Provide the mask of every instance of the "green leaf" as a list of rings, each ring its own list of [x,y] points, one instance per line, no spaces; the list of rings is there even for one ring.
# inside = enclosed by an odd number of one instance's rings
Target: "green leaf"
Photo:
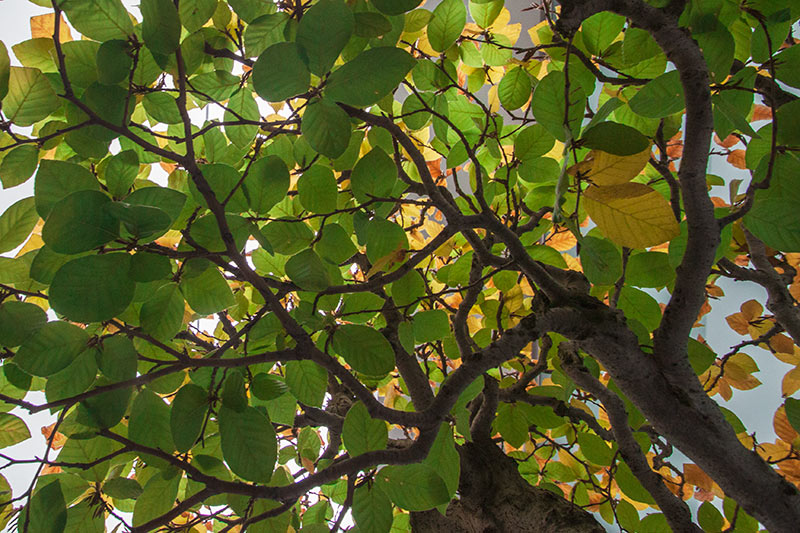
[[[89,500],[84,500],[67,509],[67,519],[65,527],[65,531],[80,531],[83,533],[105,533],[104,513],[97,513]]]
[[[133,26],[131,19],[120,0],[63,0],[59,6],[65,11],[73,27],[82,34],[90,38],[101,42],[113,39],[119,39],[126,40],[133,32]]]
[[[290,184],[290,178],[288,168],[281,158],[275,155],[270,155],[257,160],[250,166],[250,170],[244,184],[248,194],[250,208],[258,214],[265,214],[280,201],[286,197]]]
[[[445,503],[450,500],[447,487],[442,479],[433,468],[425,464],[419,463],[407,465],[383,467],[376,475],[376,486],[387,495],[396,506],[409,511],[424,511]]]
[[[453,436],[453,431],[448,423],[442,423],[436,438],[424,462],[426,464],[435,469],[446,485],[449,493],[449,497],[452,498],[458,489],[460,476],[460,459]]]
[[[314,74],[321,76],[328,72],[333,66],[335,61],[348,42],[354,30],[354,20],[353,13],[343,0],[321,0],[305,12],[297,28],[297,43],[305,54],[310,71]]]
[[[797,132],[800,127],[800,118],[797,116],[800,111],[800,100],[794,100],[784,104],[777,110],[775,119],[778,123],[778,132],[777,139],[779,143],[792,146],[800,146],[800,133]]]
[[[16,347],[23,343],[41,328],[47,321],[46,313],[38,306],[31,303],[6,300],[0,307],[0,345],[10,348]]]
[[[138,355],[131,340],[128,338],[120,335],[116,335],[103,340],[99,365],[100,369],[104,375],[114,382],[120,382],[135,378],[137,373]]]
[[[148,115],[157,121],[167,124],[177,124],[182,123],[182,118],[175,98],[164,92],[152,92],[146,94],[143,98],[142,103]]]
[[[521,161],[536,159],[550,152],[555,144],[555,138],[545,127],[540,124],[534,124],[521,130],[514,141],[514,156]]]
[[[139,158],[135,151],[131,150],[124,150],[108,158],[104,171],[105,180],[109,191],[114,198],[120,198],[126,195],[132,186],[139,171]]]
[[[0,217],[0,253],[9,252],[24,242],[28,237],[39,219],[38,215],[35,208],[35,201],[33,197],[28,197],[17,201],[8,208]]]
[[[258,121],[260,117],[258,106],[250,90],[244,88],[233,95],[229,101],[224,116],[225,121],[229,121],[234,122],[242,119],[254,121]],[[244,148],[249,146],[258,133],[258,126],[254,124],[234,126],[225,126],[225,133],[228,137],[237,147]]]
[[[294,397],[304,404],[314,407],[321,407],[327,388],[327,372],[321,367],[312,361],[308,360],[301,361],[288,361],[285,366],[285,378],[286,384]]]
[[[393,47],[378,47],[364,51],[331,74],[325,89],[325,95],[334,101],[358,107],[364,107],[375,103],[395,89],[402,81],[415,64],[414,58],[403,50]]]
[[[14,363],[26,372],[35,376],[49,376],[65,368],[84,350],[89,339],[89,335],[82,329],[70,323],[59,321],[53,321],[45,324],[32,336],[22,344],[14,357]]]
[[[649,252],[635,253],[629,257],[626,269],[626,276],[625,280],[628,284],[639,287],[652,288],[658,288],[667,286],[675,277],[675,272],[669,263],[669,257],[667,253]]]
[[[776,158],[769,189],[757,189],[752,209],[744,216],[744,222],[748,230],[769,246],[787,252],[800,252],[800,213],[797,208],[800,197],[800,162],[792,155],[780,155]]]
[[[147,47],[154,53],[166,55],[172,54],[179,47],[181,28],[178,12],[175,4],[170,0],[141,0],[140,9],[143,18],[142,25],[142,36]]]
[[[25,509],[25,516],[19,516],[19,524],[27,522],[27,531],[41,533],[64,533],[67,520],[67,510],[59,479],[42,486],[36,491]]]
[[[289,390],[287,386],[280,376],[262,372],[254,375],[250,383],[250,390],[253,395],[259,399],[266,401],[273,400],[283,395]]]
[[[42,240],[57,253],[74,254],[90,250],[111,241],[117,237],[119,222],[104,207],[112,201],[106,195],[98,191],[85,190],[75,192],[55,204],[42,229]]]
[[[583,21],[581,28],[581,34],[583,38],[583,42],[587,49],[591,54],[600,56],[612,43],[622,30],[625,24],[625,17],[609,12],[602,12],[594,15]]]
[[[565,138],[564,124],[565,112],[565,77],[562,71],[554,71],[549,73],[537,84],[532,98],[531,111],[538,122],[543,126],[557,139],[563,142]],[[583,118],[585,101],[585,95],[579,84],[571,82],[569,98],[569,126],[575,136]]]
[[[178,451],[182,453],[189,451],[197,440],[203,427],[208,409],[208,394],[204,388],[187,382],[178,392],[172,402],[172,407],[170,415],[170,426],[173,440]]]
[[[400,250],[406,250],[409,248],[407,236],[405,232],[401,226],[395,223],[384,219],[376,218],[368,223],[366,230],[366,250],[368,259],[377,268],[386,269],[381,263],[381,259],[385,264],[386,258]]]
[[[248,407],[240,412],[221,406],[218,413],[222,452],[225,461],[235,474],[246,480],[262,483],[268,483],[271,479],[277,455],[277,440],[275,431],[268,418],[255,408]]]
[[[355,23],[354,32],[356,36],[367,38],[374,38],[379,37],[388,33],[392,30],[392,24],[390,20],[382,14],[373,12],[359,12],[354,14]]]
[[[270,102],[276,102],[292,98],[307,91],[310,83],[310,73],[302,57],[301,49],[296,43],[290,42],[275,43],[262,52],[253,67],[252,76],[254,89],[259,96]]]
[[[694,371],[697,375],[700,375],[712,365],[716,359],[716,353],[705,344],[698,341],[692,338],[689,338],[688,343],[688,351],[689,361]]]
[[[25,182],[29,179],[37,167],[39,150],[36,146],[29,144],[16,147],[7,153],[0,163],[0,180],[4,189],[12,188]]]
[[[108,495],[115,499],[135,499],[139,497],[143,491],[141,485],[134,479],[122,477],[113,477],[103,482],[102,489],[103,493]]]
[[[433,18],[428,24],[427,34],[432,49],[438,52],[443,52],[449,48],[460,36],[466,23],[466,17],[467,13],[465,3],[461,0],[442,0],[433,11]]]
[[[593,284],[600,285],[613,285],[618,280],[622,273],[622,260],[618,248],[607,239],[601,239],[594,237],[588,236],[581,239],[580,254],[581,262],[586,276]]]
[[[331,285],[331,278],[325,265],[318,255],[311,249],[306,249],[291,257],[287,262],[285,266],[285,271],[288,277],[303,290],[312,291],[323,291]]]
[[[10,59],[6,45],[0,40],[0,101],[8,94],[10,71]]]
[[[138,394],[134,400],[129,417],[128,436],[132,441],[145,446],[159,449],[167,454],[172,453],[175,449],[170,428],[171,416],[169,407],[160,397],[150,390],[145,388]]]
[[[791,46],[782,50],[775,58],[775,70],[777,79],[795,88],[800,88],[800,69],[797,68],[800,63],[800,47],[795,46]]]
[[[594,464],[601,466],[611,466],[614,455],[614,452],[601,437],[588,433],[577,433],[577,440],[583,455],[587,460]]]
[[[438,309],[434,310],[424,311],[415,314],[413,318],[413,328],[415,343],[420,344],[443,339],[450,333],[450,323],[447,315],[443,310]]]
[[[163,211],[169,215],[172,224],[179,217],[187,198],[184,193],[171,189],[157,186],[155,187],[144,187],[136,190],[125,198],[125,202],[132,205],[138,205],[155,207]]]
[[[706,501],[701,504],[697,512],[697,519],[700,526],[705,531],[722,531],[724,528],[724,518],[718,509],[710,502]]]
[[[372,3],[376,9],[388,15],[400,15],[417,7],[421,2],[421,0],[374,0]]]
[[[132,392],[132,388],[127,387],[109,390],[86,399],[79,405],[78,415],[80,423],[88,426],[102,428],[107,428],[115,426],[122,418],[125,415]],[[96,387],[112,384],[109,380],[103,379],[98,379],[96,383]]]
[[[627,318],[636,320],[646,327],[650,331],[654,330],[660,325],[662,314],[661,309],[656,300],[651,296],[643,291],[627,286],[621,290],[618,304],[618,308],[622,310]]]
[[[393,518],[392,505],[389,499],[377,486],[368,484],[363,484],[354,491],[352,511],[353,518],[359,530],[377,533],[389,533],[391,529]]]
[[[131,46],[127,41],[119,39],[105,41],[97,50],[96,61],[96,66],[97,78],[100,83],[106,85],[115,85],[127,79],[133,66],[133,62]]]
[[[481,28],[488,28],[500,14],[504,6],[504,0],[498,0],[478,1],[470,0],[469,5],[469,11],[472,18]]]
[[[718,23],[713,31],[702,32],[693,34],[693,38],[697,41],[702,51],[710,72],[712,80],[721,83],[729,76],[734,57],[736,44],[733,37],[728,29]]]
[[[244,37],[244,43],[247,56],[259,56],[267,48],[272,45],[285,40],[284,34],[284,30],[289,19],[286,13],[280,12],[279,13],[267,14],[259,17],[251,22],[245,30]]]
[[[3,111],[6,119],[19,126],[29,126],[47,117],[60,107],[60,101],[46,77],[39,69],[13,66],[10,70],[9,86],[8,93],[3,100]]]
[[[351,458],[373,450],[381,450],[385,448],[388,441],[388,431],[385,421],[371,418],[367,409],[362,402],[356,402],[348,411],[342,427],[342,440]]]
[[[62,47],[65,63],[65,70],[71,84],[75,87],[86,88],[98,80],[97,63],[96,58],[100,45],[93,41],[80,40],[82,41],[72,41],[63,43]]]
[[[156,207],[129,204],[125,202],[109,202],[103,208],[116,219],[122,223],[126,231],[136,240],[150,242],[168,230],[172,222],[169,215],[161,209]]]
[[[354,324],[346,324],[341,326],[333,333],[332,342],[333,349],[355,370],[370,376],[383,376],[394,370],[394,353],[387,339],[379,332],[371,327]]]
[[[87,349],[80,354],[64,369],[49,377],[45,387],[45,392],[48,402],[52,402],[72,397],[86,391],[96,381],[97,371],[96,350],[92,349]]]
[[[643,503],[654,504],[655,502],[650,494],[641,484],[631,471],[626,463],[620,461],[618,464],[615,479],[621,491],[632,500]],[[653,529],[651,531],[664,530],[662,529]],[[645,526],[643,521],[642,526]]]
[[[522,407],[517,404],[501,403],[497,410],[497,415],[493,423],[494,430],[498,432],[502,438],[514,447],[520,447],[525,442],[529,440],[529,428],[530,424],[526,417]]]
[[[498,95],[501,103],[507,110],[512,111],[518,109],[524,105],[531,96],[532,84],[530,76],[522,67],[514,67],[505,74],[498,87]]]
[[[141,327],[145,332],[162,341],[169,341],[183,328],[184,300],[177,283],[168,283],[158,288],[153,295],[142,305],[139,315]]]
[[[375,147],[357,162],[353,169],[351,176],[351,189],[356,200],[361,203],[367,203],[374,197],[389,197],[398,179],[397,168],[392,158],[381,147]]]
[[[72,260],[60,268],[54,276],[49,293],[51,306],[57,312],[76,322],[98,322],[110,319],[124,311],[134,298],[135,282],[126,275],[130,264],[130,256],[126,253],[112,253],[100,255],[92,255]]]
[[[315,245],[314,249],[323,259],[336,264],[341,263],[349,258],[358,251],[352,241],[351,237],[341,225],[333,223],[328,223],[322,229],[322,235]]]
[[[179,7],[179,14],[180,20],[186,30],[192,33],[198,30],[210,19],[217,7],[217,0],[181,0]]]
[[[209,315],[223,310],[235,304],[235,300],[228,284],[220,272],[216,267],[208,267],[196,276],[184,276],[180,282],[180,289],[190,307],[196,312],[202,315]]]
[[[613,122],[601,122],[584,131],[581,138],[581,142],[585,147],[620,156],[628,156],[640,153],[650,147],[650,140],[637,130],[629,126]]]
[[[800,400],[792,398],[787,398],[785,404],[785,409],[788,420],[791,425],[796,431],[800,433]]]
[[[628,103],[631,109],[638,115],[649,118],[663,118],[680,111],[684,108],[683,89],[680,82],[680,78],[678,70],[673,70],[662,75],[646,84]]]
[[[128,276],[135,281],[140,282],[147,282],[165,279],[172,274],[172,261],[166,256],[148,252],[139,252],[131,255],[131,262]]]
[[[15,445],[26,440],[31,436],[26,424],[23,420],[16,416],[8,413],[0,413],[0,449]]]
[[[41,218],[46,220],[51,211],[56,204],[73,192],[84,190],[100,191],[100,184],[89,170],[77,164],[69,162],[46,159],[41,161],[34,183],[34,193],[37,210]]]
[[[320,165],[313,165],[302,174],[297,183],[297,188],[300,201],[304,208],[314,213],[329,213],[336,210],[338,190],[336,178],[333,173],[328,167]]]
[[[333,159],[338,157],[344,153],[348,146],[351,133],[351,126],[349,118],[346,112],[328,98],[322,98],[309,103],[303,115],[301,129],[304,136],[312,148],[321,154]]]
[[[176,474],[172,471],[166,471],[157,473],[150,478],[145,485],[142,494],[137,498],[134,506],[132,524],[135,528],[144,524],[151,520],[159,517],[173,508],[178,492],[181,475]]]

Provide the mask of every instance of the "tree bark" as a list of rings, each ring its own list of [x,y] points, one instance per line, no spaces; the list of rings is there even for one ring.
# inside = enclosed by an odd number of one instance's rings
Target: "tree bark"
[[[457,498],[450,502],[445,516],[436,510],[412,513],[411,520],[412,531],[416,533],[439,533],[445,531],[451,533],[604,533],[604,529],[588,512],[550,491],[530,485],[518,472],[515,461],[506,455],[489,439],[482,439],[478,442],[469,442],[459,447],[461,474]]]

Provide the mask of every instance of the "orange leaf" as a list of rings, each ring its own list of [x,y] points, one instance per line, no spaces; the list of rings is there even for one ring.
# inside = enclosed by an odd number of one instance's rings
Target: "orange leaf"
[[[769,343],[772,349],[777,352],[789,354],[794,354],[794,343],[791,338],[784,334],[777,334],[771,338]]]
[[[698,466],[694,464],[688,463],[684,465],[684,477],[687,483],[689,483],[707,491],[711,490],[713,486],[713,480]]]
[[[758,104],[754,105],[752,121],[765,120],[772,120],[772,111],[770,107]]]
[[[730,152],[727,157],[727,161],[736,168],[743,169],[747,168],[745,157],[745,150],[741,149],[737,149]]]
[[[31,17],[30,22],[31,34],[32,38],[52,38],[54,33],[55,25],[55,17],[54,13],[50,13]],[[59,41],[64,42],[71,41],[72,37],[69,28],[63,18],[60,16]]]
[[[569,250],[576,246],[577,242],[576,238],[570,231],[565,229],[554,233],[547,237],[546,242],[547,245],[561,252]]]
[[[752,321],[753,319],[761,316],[763,312],[763,307],[760,303],[755,300],[748,300],[742,304],[740,308],[743,314],[744,314],[748,321]]]
[[[782,393],[783,397],[787,397],[793,394],[800,389],[800,368],[797,367],[787,372],[782,381]]]
[[[782,440],[790,444],[794,439],[798,438],[798,434],[789,422],[785,412],[785,407],[782,406],[776,410],[773,420],[773,425],[776,435]]]
[[[721,140],[715,133],[714,138],[715,143],[725,148],[730,148],[736,144],[741,140],[733,134],[728,135],[724,140]]]

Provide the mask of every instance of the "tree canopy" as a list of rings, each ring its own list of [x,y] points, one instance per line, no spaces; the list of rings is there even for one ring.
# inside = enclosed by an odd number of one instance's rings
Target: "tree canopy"
[[[1,455],[4,467],[31,462],[39,466],[26,491],[13,491],[0,475],[0,522],[28,532],[105,531],[105,523],[123,522],[130,531],[252,532],[319,531],[603,531],[603,522],[626,531],[796,531],[800,517],[800,379],[800,160],[800,50],[792,34],[800,6],[790,0],[573,0],[532,6],[514,21],[501,0],[325,0],[143,0],[134,13],[117,0],[30,0],[52,11],[31,20],[31,40],[0,45],[0,179],[4,188],[29,186],[33,192],[0,214],[0,447],[21,443],[32,435],[24,413],[52,412],[44,456]],[[764,287],[767,298],[747,301],[728,319],[735,346],[715,352],[696,328],[722,295],[721,277]],[[777,440],[764,443],[718,400],[760,386],[786,398],[773,417]],[[776,357],[789,371],[761,385],[756,360]],[[718,175],[709,173],[710,155],[725,160]]]

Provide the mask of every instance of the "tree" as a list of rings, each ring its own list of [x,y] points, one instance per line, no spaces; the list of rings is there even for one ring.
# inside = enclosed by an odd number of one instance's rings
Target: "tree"
[[[10,47],[23,67],[10,66],[7,48],[0,46],[0,176],[5,189],[33,181],[33,193],[0,215],[0,252],[18,251],[0,262],[1,444],[9,447],[31,436],[22,413],[53,412],[44,457],[2,457],[7,465],[33,461],[40,467],[27,492],[12,494],[4,478],[2,521],[25,531],[101,531],[111,515],[134,531],[338,531],[602,531],[599,518],[628,531],[757,531],[759,522],[772,532],[795,531],[800,520],[800,399],[800,347],[800,208],[798,56],[791,30],[800,9],[789,0],[585,0],[526,10],[531,46],[517,45],[523,26],[510,20],[502,0],[443,0],[424,10],[418,0],[226,0],[143,0],[136,18],[117,0],[62,0],[32,22],[32,39]],[[737,417],[713,399],[756,387],[758,365],[745,349],[792,365],[781,384],[785,403],[774,415],[777,442],[758,442]],[[761,285],[769,297],[747,302],[727,320],[743,341],[717,354],[694,329],[721,295],[720,277]],[[709,175],[709,154],[728,156],[727,176]]]

